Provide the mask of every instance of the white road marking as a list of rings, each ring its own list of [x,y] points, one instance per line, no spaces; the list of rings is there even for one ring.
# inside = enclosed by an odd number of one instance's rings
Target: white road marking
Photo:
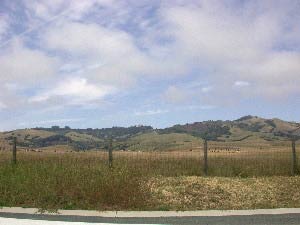
[[[96,223],[78,222],[69,222],[53,221],[37,220],[21,219],[5,218],[1,218],[0,216],[0,225],[89,225],[93,224],[94,225],[124,225],[126,224],[106,223]],[[142,225],[147,225],[147,224],[139,224]],[[148,225],[151,225],[149,223]],[[126,225],[128,225],[127,223]]]

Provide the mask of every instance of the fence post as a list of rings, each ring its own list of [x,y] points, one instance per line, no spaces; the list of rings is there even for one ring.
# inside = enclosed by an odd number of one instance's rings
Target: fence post
[[[112,142],[112,138],[109,139],[108,147],[109,161],[109,168],[112,168],[113,166],[113,149]]]
[[[297,169],[297,165],[296,150],[295,139],[292,139],[292,176],[293,176],[298,172]]]
[[[13,154],[12,163],[15,165],[17,162],[17,138],[15,137],[13,137],[13,150],[12,148],[13,152],[12,150]]]
[[[204,175],[207,176],[208,174],[208,150],[207,139],[204,139],[204,169],[203,167],[204,171]]]

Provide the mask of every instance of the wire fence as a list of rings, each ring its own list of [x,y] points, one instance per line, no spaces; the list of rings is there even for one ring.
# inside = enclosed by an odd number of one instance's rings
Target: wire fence
[[[186,148],[172,150],[142,151],[142,149],[133,151],[119,150],[114,150],[112,146],[110,147],[111,153],[110,157],[107,150],[96,150],[84,152],[75,152],[70,148],[64,147],[63,151],[58,145],[57,150],[31,149],[18,147],[18,152],[17,161],[22,164],[33,163],[43,163],[50,162],[58,166],[68,166],[72,165],[84,168],[97,169],[104,167],[121,168],[131,169],[133,171],[138,171],[146,175],[179,176],[202,176],[206,175],[211,176],[226,176],[230,177],[235,176],[245,177],[258,176],[286,176],[299,174],[300,168],[300,145],[299,141],[295,143],[294,153],[291,141],[257,142],[218,142],[208,141],[206,149],[205,144],[190,146]],[[12,156],[0,146],[0,163],[9,162],[12,160]],[[205,152],[207,152],[207,160],[205,160]]]

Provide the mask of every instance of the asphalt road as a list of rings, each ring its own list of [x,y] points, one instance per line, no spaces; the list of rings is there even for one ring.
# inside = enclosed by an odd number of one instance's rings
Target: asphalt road
[[[300,214],[264,215],[231,216],[221,216],[213,217],[215,216],[203,217],[173,217],[141,218],[118,218],[96,217],[73,216],[51,215],[44,215],[38,214],[34,215],[24,214],[0,213],[0,225],[9,225],[2,222],[7,218],[16,218],[15,222],[19,220],[22,222],[23,219],[51,221],[56,221],[54,225],[66,224],[58,222],[58,221],[71,222],[78,222],[89,223],[126,224],[161,224],[202,225],[206,225],[210,224],[217,225],[284,225],[300,225]],[[39,221],[39,225],[43,225],[43,221]],[[23,224],[27,224],[27,223],[21,223]],[[16,223],[17,224],[22,224],[20,223]]]

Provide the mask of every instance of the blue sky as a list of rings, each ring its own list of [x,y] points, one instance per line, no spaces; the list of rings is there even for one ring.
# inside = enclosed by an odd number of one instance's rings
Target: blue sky
[[[215,119],[234,119],[250,114],[270,118],[278,117],[290,121],[300,121],[300,2],[296,0],[255,0],[251,1],[231,0],[226,1],[206,0],[139,1],[127,0],[1,0],[0,5],[0,130],[42,126],[67,125],[75,128],[123,126],[142,124],[160,128],[175,124]]]

